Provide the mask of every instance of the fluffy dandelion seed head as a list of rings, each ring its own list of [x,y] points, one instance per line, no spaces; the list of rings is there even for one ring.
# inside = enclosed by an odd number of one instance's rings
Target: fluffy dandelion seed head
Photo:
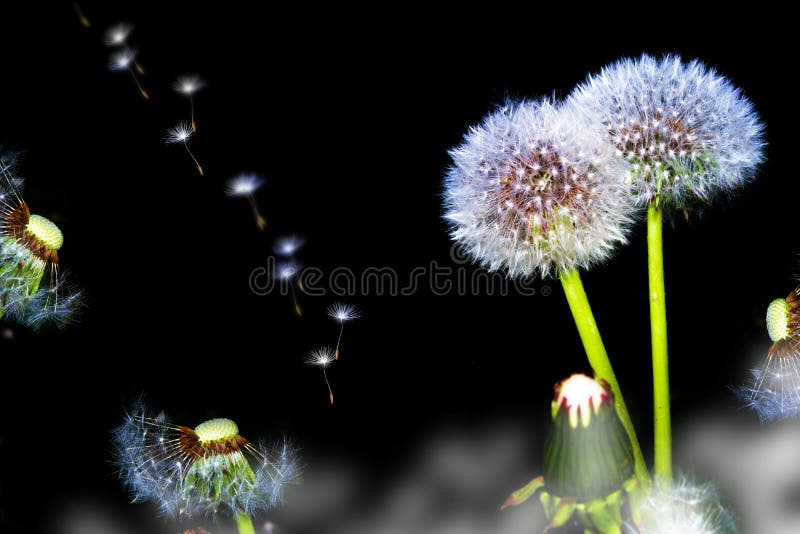
[[[201,444],[211,442],[229,440],[235,438],[238,434],[238,427],[231,419],[217,418],[200,424],[194,430]]]
[[[60,229],[52,222],[48,219],[39,215],[31,214],[24,230],[31,234],[49,250],[59,250],[63,243],[63,235]]]
[[[336,302],[328,308],[327,312],[330,317],[341,323],[356,319],[360,317],[360,313],[354,305],[342,302]]]
[[[310,352],[306,358],[306,364],[325,367],[336,361],[336,350],[328,346],[315,349]]]
[[[124,45],[127,39],[133,30],[133,26],[126,23],[119,23],[107,29],[104,36],[104,43],[108,46],[119,46]]]
[[[259,175],[247,173],[249,174],[241,174],[229,180],[227,184],[226,190],[227,196],[250,196],[264,184],[264,180]]]
[[[193,135],[194,131],[189,123],[182,122],[177,125],[169,129],[165,138],[165,142],[169,144],[176,143],[186,143],[189,139]]]
[[[286,236],[278,238],[275,243],[274,248],[275,253],[285,257],[291,257],[302,247],[305,242],[303,238],[295,235],[290,236]]]
[[[111,61],[109,66],[113,70],[128,70],[135,59],[136,53],[134,50],[127,48],[111,54]]]
[[[716,195],[730,193],[753,177],[757,166],[764,158],[763,126],[756,114],[750,101],[727,79],[697,60],[685,64],[679,57],[669,56],[659,59],[645,55],[637,59],[623,59],[605,68],[577,88],[568,100],[570,106],[585,114],[606,139],[611,142],[621,156],[633,165],[632,186],[638,205],[648,205],[655,202],[681,210],[711,201]]]
[[[631,198],[625,180],[629,172],[628,163],[616,156],[614,148],[584,125],[582,116],[567,108],[558,108],[546,100],[534,102],[509,102],[502,108],[486,117],[481,125],[471,128],[461,145],[449,151],[453,161],[445,179],[445,216],[451,226],[451,236],[477,261],[490,270],[506,269],[510,276],[539,274],[546,275],[577,267],[588,267],[609,257],[615,246],[625,241],[625,235],[631,221]]]
[[[790,334],[789,321],[790,323],[789,305],[784,298],[773,300],[768,306],[766,318],[767,327],[770,339],[774,342],[785,340]]]
[[[190,75],[188,76],[182,76],[177,79],[172,88],[177,92],[187,96],[191,96],[196,92],[205,87],[206,82],[196,75]]]
[[[579,422],[584,428],[590,424],[592,414],[597,414],[602,406],[609,403],[611,395],[601,383],[583,374],[575,374],[555,386],[556,394],[554,404],[555,409],[562,407],[566,408],[569,414],[570,424],[573,428],[577,427]]]
[[[683,476],[672,483],[671,489],[666,490],[659,484],[655,484],[649,494],[643,497],[640,510],[641,518],[641,529],[631,524],[626,524],[624,532],[630,534],[734,534],[738,531],[735,518],[722,501],[714,485],[709,483],[700,485]]]

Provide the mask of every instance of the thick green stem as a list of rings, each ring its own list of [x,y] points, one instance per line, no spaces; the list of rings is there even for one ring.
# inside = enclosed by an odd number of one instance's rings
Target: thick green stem
[[[629,414],[614,372],[603,343],[579,274],[575,268],[561,274],[561,280],[566,296],[589,362],[597,377],[606,381],[610,387],[614,396],[615,406],[619,418],[629,437],[634,451],[635,469],[637,478],[645,486],[649,485],[649,473]]]
[[[236,516],[236,521],[238,529],[239,534],[255,534],[255,530],[250,516],[246,514],[240,514]]]
[[[663,254],[663,222],[662,211],[652,203],[648,209],[648,221],[647,226],[649,289],[653,378],[654,406],[654,473],[664,484],[669,484],[672,478],[671,424],[667,334]]]

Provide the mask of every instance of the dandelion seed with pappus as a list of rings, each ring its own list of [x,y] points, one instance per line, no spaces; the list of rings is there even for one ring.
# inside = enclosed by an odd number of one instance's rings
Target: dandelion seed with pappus
[[[281,256],[289,258],[293,257],[300,248],[304,245],[305,241],[302,237],[294,235],[280,237],[276,240],[273,249],[275,253]]]
[[[192,160],[195,164],[198,171],[202,177],[204,174],[203,169],[198,161],[190,149],[188,143],[194,132],[187,123],[182,122],[177,125],[169,129],[165,138],[164,137],[164,142],[168,144],[176,144],[181,143]]]
[[[126,45],[128,37],[129,37],[133,30],[133,26],[124,22],[120,22],[106,30],[104,34],[104,45],[111,47],[120,47]]]
[[[113,71],[125,71],[129,72],[142,98],[146,100],[150,100],[150,95],[144,88],[136,72],[138,69],[141,73],[141,68],[136,61],[136,51],[128,47],[113,53],[108,67]]]
[[[180,94],[185,96],[188,98],[190,105],[190,123],[193,131],[197,131],[194,112],[194,93],[204,88],[206,85],[205,81],[198,76],[194,75],[180,76],[173,85],[173,89]]]
[[[249,173],[245,174],[241,174],[229,180],[227,184],[226,191],[227,195],[231,197],[242,197],[247,199],[250,205],[258,228],[263,231],[266,227],[266,220],[261,214],[256,201],[254,194],[264,183],[264,179],[256,174]]]
[[[254,534],[252,515],[270,510],[279,503],[286,485],[295,482],[298,474],[293,450],[286,441],[273,448],[262,443],[255,444],[238,434],[238,426],[229,419],[211,419],[191,428],[170,423],[163,414],[153,415],[143,406],[137,406],[114,432],[115,458],[124,483],[132,493],[133,502],[154,502],[164,515],[187,518],[228,514],[234,517],[241,534]]]
[[[772,301],[768,307],[766,317],[767,330],[772,343],[761,369],[752,371],[753,378],[750,384],[737,390],[738,396],[745,402],[746,406],[754,410],[762,421],[773,421],[800,417],[800,286],[786,297]]]
[[[321,367],[323,372],[324,379],[329,392],[329,398],[330,404],[334,404],[334,397],[330,383],[327,374],[327,367],[336,361],[336,352],[330,347],[321,347],[311,351],[306,359],[306,363],[310,365]]]
[[[611,386],[619,415],[635,447],[638,476],[644,481],[648,474],[623,397],[601,339],[578,272],[578,268],[588,268],[609,258],[617,246],[625,243],[634,207],[629,189],[630,165],[616,155],[615,149],[588,126],[585,118],[572,108],[558,107],[548,100],[511,102],[486,117],[481,124],[470,129],[461,145],[449,151],[453,161],[445,178],[445,217],[450,223],[451,235],[477,262],[490,270],[505,269],[509,276],[556,275],[561,280],[589,360],[596,374]]]
[[[293,302],[293,306],[295,313],[298,317],[302,317],[302,310],[299,304],[297,294],[293,285],[296,283],[301,287],[299,279],[299,274],[302,266],[295,260],[289,260],[291,261],[280,262],[275,265],[275,277],[283,283],[287,285],[291,294]]]
[[[664,210],[688,213],[719,196],[729,194],[751,179],[763,157],[763,128],[749,100],[727,79],[697,60],[685,63],[678,57],[668,56],[658,59],[645,55],[637,59],[623,59],[607,67],[577,88],[568,100],[568,106],[586,117],[598,136],[614,145],[619,156],[633,166],[629,181],[636,204],[647,209],[648,260],[655,417],[655,474],[664,480],[671,479],[671,426],[663,248],[663,226]]]
[[[339,359],[340,346],[345,322],[360,318],[361,316],[359,312],[354,305],[341,302],[336,302],[328,308],[327,312],[329,316],[340,324],[340,330],[335,349],[335,359]]]
[[[30,213],[29,207],[20,194],[21,181],[12,176],[14,162],[12,158],[0,155],[0,318],[7,318],[15,322],[36,330],[47,324],[63,327],[72,321],[81,304],[81,295],[67,284],[59,268],[59,251],[64,241],[62,232],[52,221],[40,215]]]

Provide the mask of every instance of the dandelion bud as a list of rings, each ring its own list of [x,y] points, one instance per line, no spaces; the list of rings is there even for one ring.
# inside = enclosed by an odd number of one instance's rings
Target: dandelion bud
[[[580,524],[594,532],[605,534],[619,534],[629,508],[626,504],[637,499],[640,491],[633,469],[634,462],[632,445],[615,411],[612,394],[604,383],[576,373],[556,386],[556,395],[552,405],[553,424],[545,445],[545,474],[512,494],[503,507],[518,505],[537,493],[544,507],[549,523],[545,531],[570,524]]]
[[[552,403],[553,425],[545,446],[545,482],[548,492],[563,498],[573,498],[580,503],[604,497],[622,488],[624,482],[633,475],[633,454],[630,441],[615,412],[612,394],[604,384],[581,374],[576,374],[556,386],[556,397]]]

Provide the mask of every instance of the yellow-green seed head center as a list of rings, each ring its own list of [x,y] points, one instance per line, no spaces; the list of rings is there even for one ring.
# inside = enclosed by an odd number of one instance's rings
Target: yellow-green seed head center
[[[63,234],[57,226],[47,218],[33,214],[29,218],[25,231],[31,234],[44,245],[49,250],[59,250],[63,243]]]
[[[202,423],[194,429],[201,443],[205,443],[230,440],[234,438],[238,435],[238,427],[231,419],[217,418]]]
[[[786,339],[790,335],[789,320],[789,306],[785,299],[776,299],[769,304],[766,319],[768,332],[771,339],[774,342]]]

